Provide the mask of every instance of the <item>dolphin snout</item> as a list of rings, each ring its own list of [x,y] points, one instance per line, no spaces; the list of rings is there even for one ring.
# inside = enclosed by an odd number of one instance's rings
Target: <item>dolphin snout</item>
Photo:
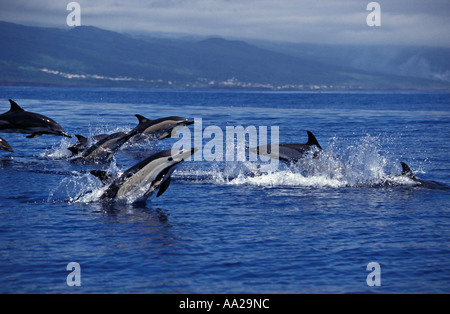
[[[69,134],[64,131],[60,133],[62,134],[61,135],[65,137],[72,138]]]

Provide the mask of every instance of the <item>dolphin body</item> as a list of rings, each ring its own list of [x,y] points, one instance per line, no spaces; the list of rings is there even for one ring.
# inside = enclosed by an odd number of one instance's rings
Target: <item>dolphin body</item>
[[[270,157],[281,161],[289,165],[294,162],[297,162],[313,149],[314,146],[321,150],[323,149],[318,142],[315,136],[309,131],[307,131],[308,137],[307,143],[303,144],[276,144],[262,145],[254,148],[250,148],[250,152]]]
[[[134,203],[139,203],[144,202],[153,194],[157,191],[157,197],[161,196],[167,189],[170,184],[170,178],[172,174],[181,163],[197,151],[197,147],[190,150],[181,149],[165,150],[155,154],[146,159],[127,170],[115,179],[110,175],[104,171],[95,170],[90,172],[97,177],[108,186],[106,190],[99,199],[106,201],[126,201]]]
[[[174,116],[152,120],[146,118],[140,115],[134,115],[138,118],[139,124],[129,133],[133,133],[132,137],[141,135],[144,136],[149,136],[160,140],[171,137],[173,135],[178,135],[173,132],[188,125],[194,124],[194,122],[182,117]],[[78,141],[72,146],[68,148],[74,155],[84,152],[88,147],[89,143],[89,139],[80,135],[76,135]],[[94,136],[93,139],[96,143],[108,137],[107,133]],[[128,134],[125,132],[119,132],[112,135],[113,138],[119,138]]]
[[[172,136],[177,137],[176,131],[189,125],[193,124],[194,122],[182,117],[174,116],[166,117],[153,120],[149,119],[137,114],[138,115],[134,115],[138,118],[139,124],[131,131],[136,131],[139,135],[150,136],[159,140],[172,137]]]
[[[89,138],[76,134],[78,135],[75,135],[77,139],[77,142],[72,146],[67,149],[73,153],[73,155],[77,155],[81,153],[87,149],[89,144]],[[94,144],[108,136],[107,134],[101,134],[99,135],[93,136],[92,139],[94,142]]]
[[[0,132],[9,133],[31,134],[26,138],[35,138],[45,134],[63,136],[71,138],[69,134],[65,132],[61,126],[53,120],[45,116],[39,114],[26,111],[20,107],[17,103],[10,99],[9,100],[11,107],[9,111],[0,115]]]
[[[8,151],[14,153],[14,151],[8,142],[2,138],[0,138],[0,149],[3,150]]]
[[[76,161],[89,162],[108,162],[113,156],[116,151],[124,144],[130,139],[138,133],[136,131],[127,133],[125,132],[118,132],[104,137],[96,143],[87,149],[83,150],[81,156],[72,159]]]

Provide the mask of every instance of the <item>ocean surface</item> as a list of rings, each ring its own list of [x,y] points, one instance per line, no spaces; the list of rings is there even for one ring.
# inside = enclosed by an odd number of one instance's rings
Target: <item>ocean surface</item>
[[[450,293],[450,94],[413,92],[350,92],[346,93],[235,91],[186,91],[119,89],[0,87],[0,113],[10,110],[8,99],[13,99],[26,110],[43,114],[55,120],[71,135],[79,134],[90,137],[98,134],[129,130],[137,125],[136,113],[152,119],[170,116],[182,116],[198,122],[180,133],[180,137],[123,146],[111,163],[103,165],[84,165],[70,162],[71,155],[67,148],[76,142],[75,136],[71,139],[47,135],[31,139],[22,134],[0,133],[14,148],[15,154],[0,150],[0,293],[324,293]],[[160,197],[150,199],[143,205],[102,203],[94,195],[103,185],[88,172],[97,168],[120,173],[156,152],[173,147],[182,139],[189,141],[192,135],[192,145],[201,143],[204,154],[183,163],[173,174],[171,187]],[[318,158],[310,158],[297,165],[279,164],[275,171],[263,172],[258,171],[269,162],[248,152],[250,135],[244,143],[227,141],[226,130],[238,126],[256,128],[259,141],[263,140],[262,127],[267,127],[269,143],[271,130],[279,129],[279,143],[306,143],[308,130],[314,133],[323,149]],[[421,181],[414,181],[402,174],[401,162],[406,162]],[[227,153],[244,149],[246,160],[227,160]],[[220,144],[211,151],[212,143],[224,142],[222,158]],[[214,135],[205,136],[206,129],[215,130]],[[73,262],[78,263],[79,268],[66,267]],[[208,158],[208,149],[217,159]],[[367,267],[373,261],[379,268]],[[79,286],[72,284],[80,278]]]

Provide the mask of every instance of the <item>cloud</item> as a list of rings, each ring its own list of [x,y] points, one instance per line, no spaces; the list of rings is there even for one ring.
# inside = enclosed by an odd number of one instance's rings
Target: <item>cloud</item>
[[[95,0],[79,0],[82,13],[82,25],[91,25],[111,30],[126,32],[137,31],[181,33],[207,36],[214,35],[237,38],[251,38],[297,42],[361,44],[371,43],[380,44],[398,44],[450,46],[450,37],[444,34],[450,29],[448,15],[450,11],[450,0],[400,0],[380,1],[382,26],[378,27],[369,27],[366,22],[368,0],[315,0],[165,0]],[[41,0],[37,1],[19,0],[8,2],[0,0],[0,20],[32,25],[43,25],[65,27],[68,0]]]

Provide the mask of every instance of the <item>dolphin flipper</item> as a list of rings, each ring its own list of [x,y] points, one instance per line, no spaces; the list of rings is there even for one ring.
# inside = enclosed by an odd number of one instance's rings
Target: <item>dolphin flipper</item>
[[[28,136],[25,137],[27,138],[35,138],[39,137],[44,133],[37,132],[35,133],[34,133]]]
[[[170,131],[172,130],[168,131],[159,136],[157,139],[160,140],[168,138],[171,138],[172,136],[172,131]]]
[[[14,153],[14,151],[8,142],[2,138],[0,138],[0,150],[3,150],[8,151]]]
[[[164,180],[168,173],[169,169],[166,169],[153,181],[149,189],[144,195],[144,196],[148,196],[159,188],[159,190],[157,194],[157,197],[161,196],[167,189],[169,187],[170,183],[170,174],[166,180]]]
[[[171,181],[171,177],[169,176],[161,185],[158,192],[157,197],[159,197],[167,190],[169,186]]]

